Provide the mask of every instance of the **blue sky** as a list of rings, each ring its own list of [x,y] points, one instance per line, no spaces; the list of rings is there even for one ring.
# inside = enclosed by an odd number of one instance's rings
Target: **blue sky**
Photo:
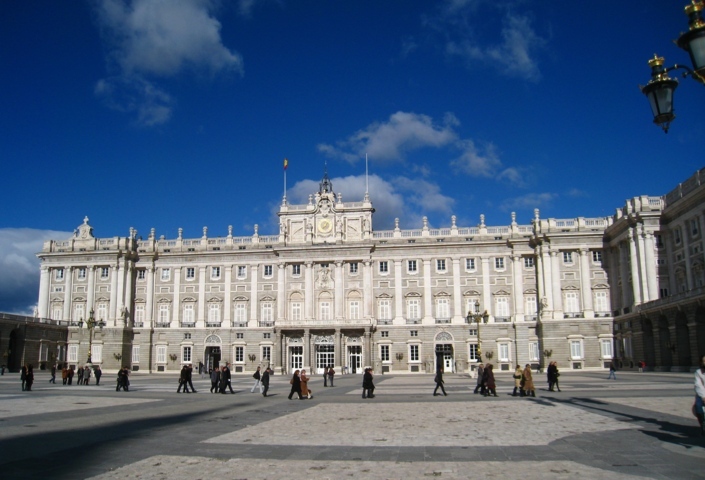
[[[376,230],[392,228],[394,218],[400,218],[402,228],[420,228],[422,215],[435,227],[448,226],[454,214],[460,226],[475,226],[484,213],[487,225],[507,225],[514,210],[519,224],[528,224],[536,207],[543,217],[567,218],[609,216],[631,196],[665,194],[703,165],[705,89],[690,79],[681,80],[675,100],[677,118],[667,136],[652,123],[648,103],[637,87],[649,80],[648,58],[659,52],[669,64],[689,62],[687,54],[671,43],[687,26],[683,1],[662,0],[570,2],[463,0],[437,1],[189,0],[103,0],[59,2],[7,0],[0,3],[0,143],[6,203],[0,212],[0,311],[28,311],[36,300],[38,267],[33,256],[45,238],[65,238],[88,215],[98,237],[125,236],[133,226],[145,237],[151,229],[172,239],[182,227],[186,238],[199,237],[205,225],[211,236],[226,235],[231,224],[235,235],[251,235],[255,223],[263,234],[277,232],[275,212],[283,192],[282,158],[288,157],[288,199],[302,204],[321,179],[325,162],[334,186],[348,202],[360,200],[364,191],[365,153],[369,154],[370,194],[377,211],[373,224]]]

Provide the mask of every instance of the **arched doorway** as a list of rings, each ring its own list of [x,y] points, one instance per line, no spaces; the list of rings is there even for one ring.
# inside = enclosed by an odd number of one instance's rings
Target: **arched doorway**
[[[676,344],[678,360],[678,365],[682,367],[687,367],[691,366],[691,354],[690,341],[689,328],[687,324],[687,317],[683,311],[677,313],[675,322],[676,326]]]
[[[335,365],[335,352],[334,339],[332,335],[319,335],[314,338],[315,352],[315,365],[316,373],[320,374],[324,373],[324,370]]]
[[[346,344],[347,352],[347,362],[346,366],[347,370],[346,373],[359,374],[363,374],[363,357],[362,338],[359,336],[351,336],[347,338]]]
[[[454,359],[453,338],[451,334],[447,332],[441,332],[436,335],[435,342],[435,352],[436,360],[435,371],[442,367],[446,373],[454,372]]]
[[[205,367],[207,371],[218,368],[221,358],[222,353],[221,350],[222,342],[220,336],[212,334],[205,339],[205,347],[204,351]]]

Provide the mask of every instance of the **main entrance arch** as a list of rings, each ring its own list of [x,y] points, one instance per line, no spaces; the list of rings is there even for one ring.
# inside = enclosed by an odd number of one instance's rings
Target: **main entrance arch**
[[[454,372],[454,351],[453,344],[454,340],[452,335],[449,333],[444,331],[438,333],[435,338],[435,355],[436,359],[435,368],[436,372],[441,366],[445,372]]]
[[[204,356],[205,362],[205,368],[209,371],[218,367],[221,359],[222,353],[221,349],[222,345],[221,338],[217,335],[213,334],[206,337],[205,342]]]

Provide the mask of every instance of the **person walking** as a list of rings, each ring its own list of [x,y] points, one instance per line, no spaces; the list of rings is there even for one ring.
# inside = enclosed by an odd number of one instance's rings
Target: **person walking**
[[[526,364],[526,365],[523,371],[523,391],[525,396],[530,396],[535,397],[535,389],[533,381],[531,368],[530,364]]]
[[[251,389],[251,393],[254,393],[255,389],[259,387],[260,393],[263,393],[263,387],[261,381],[261,375],[260,371],[261,369],[259,365],[253,375],[253,377],[256,381]]]
[[[62,373],[61,371],[62,377],[62,381],[63,385],[67,385],[68,379],[68,368],[66,364],[64,364],[62,368]]]
[[[553,370],[554,378],[553,376],[554,383],[554,387],[558,392],[562,392],[559,386],[559,378],[560,374],[559,370],[557,366],[557,361],[553,361]]]
[[[309,378],[306,374],[306,369],[302,369],[300,375],[300,382],[301,394],[309,399],[312,398],[312,391],[308,388],[308,384]]]
[[[261,379],[261,385],[263,386],[262,395],[267,398],[267,393],[269,389],[270,379],[271,370],[268,366],[262,374]]]
[[[330,385],[330,387],[334,387],[334,381],[335,371],[332,365],[331,365],[328,370],[328,377]]]
[[[290,381],[291,386],[291,390],[288,399],[291,400],[295,392],[299,399],[303,400],[301,389],[301,383],[299,375],[300,371],[296,369]]]
[[[495,397],[497,397],[496,391],[496,387],[495,378],[493,372],[493,365],[489,364],[485,369],[485,373],[487,378],[486,383],[486,390],[484,396],[489,396],[491,393]]]
[[[617,380],[616,375],[616,367],[614,363],[615,362],[610,362],[608,380],[612,378],[615,380]]]
[[[693,410],[699,422],[701,435],[705,436],[705,412],[704,408],[705,400],[705,354],[700,354],[700,364],[699,369],[696,370],[694,375],[695,401],[693,406]]]
[[[513,375],[514,383],[514,389],[512,395],[513,396],[515,397],[519,395],[521,390],[522,376],[522,369],[518,364]]]
[[[362,399],[369,398],[374,398],[375,396],[373,392],[375,388],[373,382],[373,374],[371,368],[365,368],[364,370],[362,387],[363,387]]]
[[[68,385],[72,385],[73,378],[75,374],[75,372],[73,366],[71,366],[68,371]]]
[[[49,382],[55,384],[56,382],[56,374],[57,368],[56,364],[53,364],[50,371],[51,375]]]
[[[550,362],[546,370],[547,374],[547,378],[548,388],[549,391],[554,391],[555,376],[554,373],[554,362]]]
[[[476,387],[473,393],[476,394],[480,391],[482,390],[482,383],[484,371],[484,365],[480,363],[477,368],[477,376]]]
[[[100,383],[100,379],[102,375],[102,371],[100,365],[95,366],[95,370],[96,386],[99,386]]]
[[[26,369],[26,374],[24,390],[27,391],[31,391],[31,389],[34,379],[33,369],[33,365],[29,364]]]
[[[84,368],[81,366],[79,366],[77,373],[77,385],[82,385],[83,383]]]
[[[178,383],[178,388],[176,393],[181,393],[183,387],[184,393],[190,393],[188,385],[186,378],[188,369],[187,365],[183,365],[181,371],[180,370],[180,375]]]
[[[328,371],[329,369],[326,365],[323,370],[323,375],[324,385],[322,386],[327,387],[328,385],[327,386],[328,379]]]
[[[229,389],[231,394],[235,394],[232,388],[231,383],[231,372],[229,367],[231,363],[227,362],[223,369],[221,374],[222,378],[225,382],[223,387],[221,387],[221,393],[226,393],[225,390],[227,388]]]
[[[481,390],[480,392],[484,397],[487,393],[487,386],[489,370],[490,363],[487,363],[484,368],[483,372]]]
[[[91,371],[90,367],[86,366],[84,367],[83,380],[83,384],[85,385],[89,385],[89,381],[91,376]]]
[[[213,368],[212,369],[210,373],[211,387],[210,392],[213,393],[218,393],[219,389],[220,374],[220,370],[217,366]]]
[[[192,364],[188,364],[187,367],[187,372],[186,380],[190,388],[193,393],[197,393],[197,392],[194,387],[192,382],[193,366]]]
[[[21,390],[25,392],[26,386],[27,371],[27,367],[28,366],[24,365],[21,368],[21,377],[20,375],[21,383]]]
[[[443,393],[444,396],[448,396],[444,388],[443,372],[443,368],[439,367],[437,371],[436,375],[434,379],[436,386],[433,393],[433,396],[437,396],[437,390],[440,388]]]

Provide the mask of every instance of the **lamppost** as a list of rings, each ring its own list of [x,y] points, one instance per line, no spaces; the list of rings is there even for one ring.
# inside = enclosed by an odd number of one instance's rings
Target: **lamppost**
[[[94,311],[92,308],[89,313],[89,317],[86,323],[86,325],[89,330],[89,348],[87,362],[86,366],[91,369],[92,365],[92,361],[91,359],[92,353],[92,345],[94,330],[97,325],[101,331],[106,324],[103,319],[96,321],[94,317]],[[79,322],[80,325],[83,322]]]
[[[481,323],[487,323],[489,318],[489,314],[486,310],[482,313],[480,313],[480,304],[477,300],[474,305],[476,312],[468,311],[466,318],[466,323],[471,324],[474,322],[477,323],[477,335],[478,341],[477,356],[478,362],[482,362],[481,338],[480,333],[480,329]]]
[[[673,108],[673,94],[678,85],[678,81],[669,77],[668,72],[679,69],[685,70],[683,77],[690,76],[705,85],[705,21],[702,13],[705,8],[702,0],[692,0],[691,4],[685,7],[685,12],[689,20],[689,31],[680,35],[676,42],[679,47],[687,51],[691,57],[692,69],[688,66],[677,64],[671,67],[664,67],[664,57],[659,57],[655,54],[648,62],[651,69],[651,79],[645,86],[639,88],[649,100],[654,118],[654,123],[661,126],[667,134],[671,121],[675,119]]]

